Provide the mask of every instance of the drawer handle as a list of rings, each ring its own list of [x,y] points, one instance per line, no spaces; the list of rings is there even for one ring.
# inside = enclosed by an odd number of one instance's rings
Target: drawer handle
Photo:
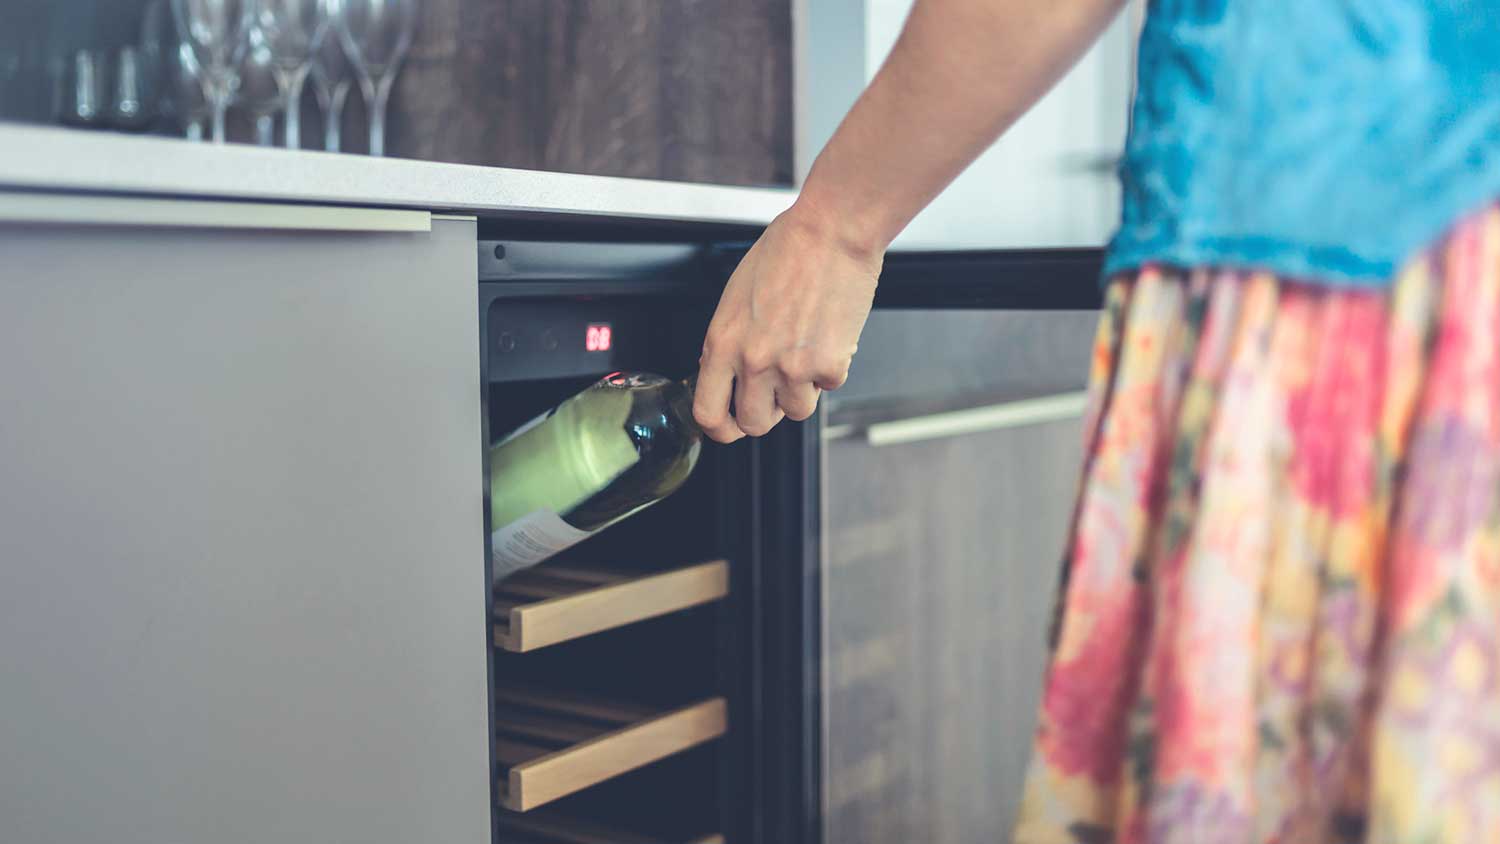
[[[430,232],[432,215],[427,211],[309,205],[43,194],[0,192],[0,222],[28,224],[105,225],[103,226],[251,230],[280,230],[369,233]]]
[[[494,645],[507,651],[525,652],[719,600],[729,593],[729,567],[727,561],[717,560],[658,574],[631,579],[593,570],[546,566],[525,570],[501,582],[497,588]]]
[[[534,723],[511,724],[497,711],[496,730],[504,735],[497,739],[496,753],[502,765],[508,768],[496,798],[502,807],[522,813],[725,735],[728,724],[727,704],[724,698],[713,698],[599,734],[530,759],[531,754],[543,750],[548,739],[543,735],[529,740],[526,736],[536,728]],[[537,716],[530,721],[562,721],[566,719]]]
[[[1088,395],[1085,391],[1079,391],[902,419],[872,424],[865,431],[866,441],[873,446],[896,445],[1045,423],[1078,417],[1086,410]],[[846,434],[846,430],[830,428],[828,434]]]

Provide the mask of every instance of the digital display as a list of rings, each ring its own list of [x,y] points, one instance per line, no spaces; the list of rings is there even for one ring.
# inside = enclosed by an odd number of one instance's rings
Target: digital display
[[[610,324],[605,323],[588,324],[585,341],[585,349],[589,352],[596,352],[609,351],[612,346],[612,329]]]

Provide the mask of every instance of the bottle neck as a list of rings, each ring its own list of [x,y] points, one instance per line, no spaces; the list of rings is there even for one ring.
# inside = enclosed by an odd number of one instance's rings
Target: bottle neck
[[[675,391],[672,400],[677,414],[696,429],[696,424],[694,420],[693,407],[698,375],[695,373],[680,382],[686,389],[679,391]]]

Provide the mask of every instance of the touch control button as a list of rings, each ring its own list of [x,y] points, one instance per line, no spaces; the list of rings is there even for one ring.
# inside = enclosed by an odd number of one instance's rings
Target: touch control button
[[[498,346],[501,352],[510,352],[514,350],[516,346],[515,336],[508,332],[504,332],[499,335],[498,342]]]
[[[554,333],[550,330],[544,330],[540,339],[542,348],[546,351],[555,351],[558,347],[558,340]]]

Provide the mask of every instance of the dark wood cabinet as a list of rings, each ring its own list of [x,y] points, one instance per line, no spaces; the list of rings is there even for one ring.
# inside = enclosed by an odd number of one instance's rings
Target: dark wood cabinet
[[[387,152],[396,157],[524,169],[734,185],[790,185],[793,181],[793,53],[791,0],[418,0],[419,18],[414,44],[397,81],[389,113]],[[0,3],[0,120],[62,124],[67,62],[82,49],[104,60],[140,41],[148,0],[6,0]],[[362,154],[368,148],[366,107],[355,88],[344,112],[343,151]],[[322,137],[322,120],[310,90],[302,102],[304,146],[317,147]],[[250,120],[241,108],[230,109],[229,140],[244,143],[253,139]],[[180,134],[175,120],[161,118],[150,126],[152,133]]]
[[[417,41],[393,97],[390,151],[396,156],[518,168],[725,184],[768,185],[792,183],[792,33],[789,0],[425,0]]]

